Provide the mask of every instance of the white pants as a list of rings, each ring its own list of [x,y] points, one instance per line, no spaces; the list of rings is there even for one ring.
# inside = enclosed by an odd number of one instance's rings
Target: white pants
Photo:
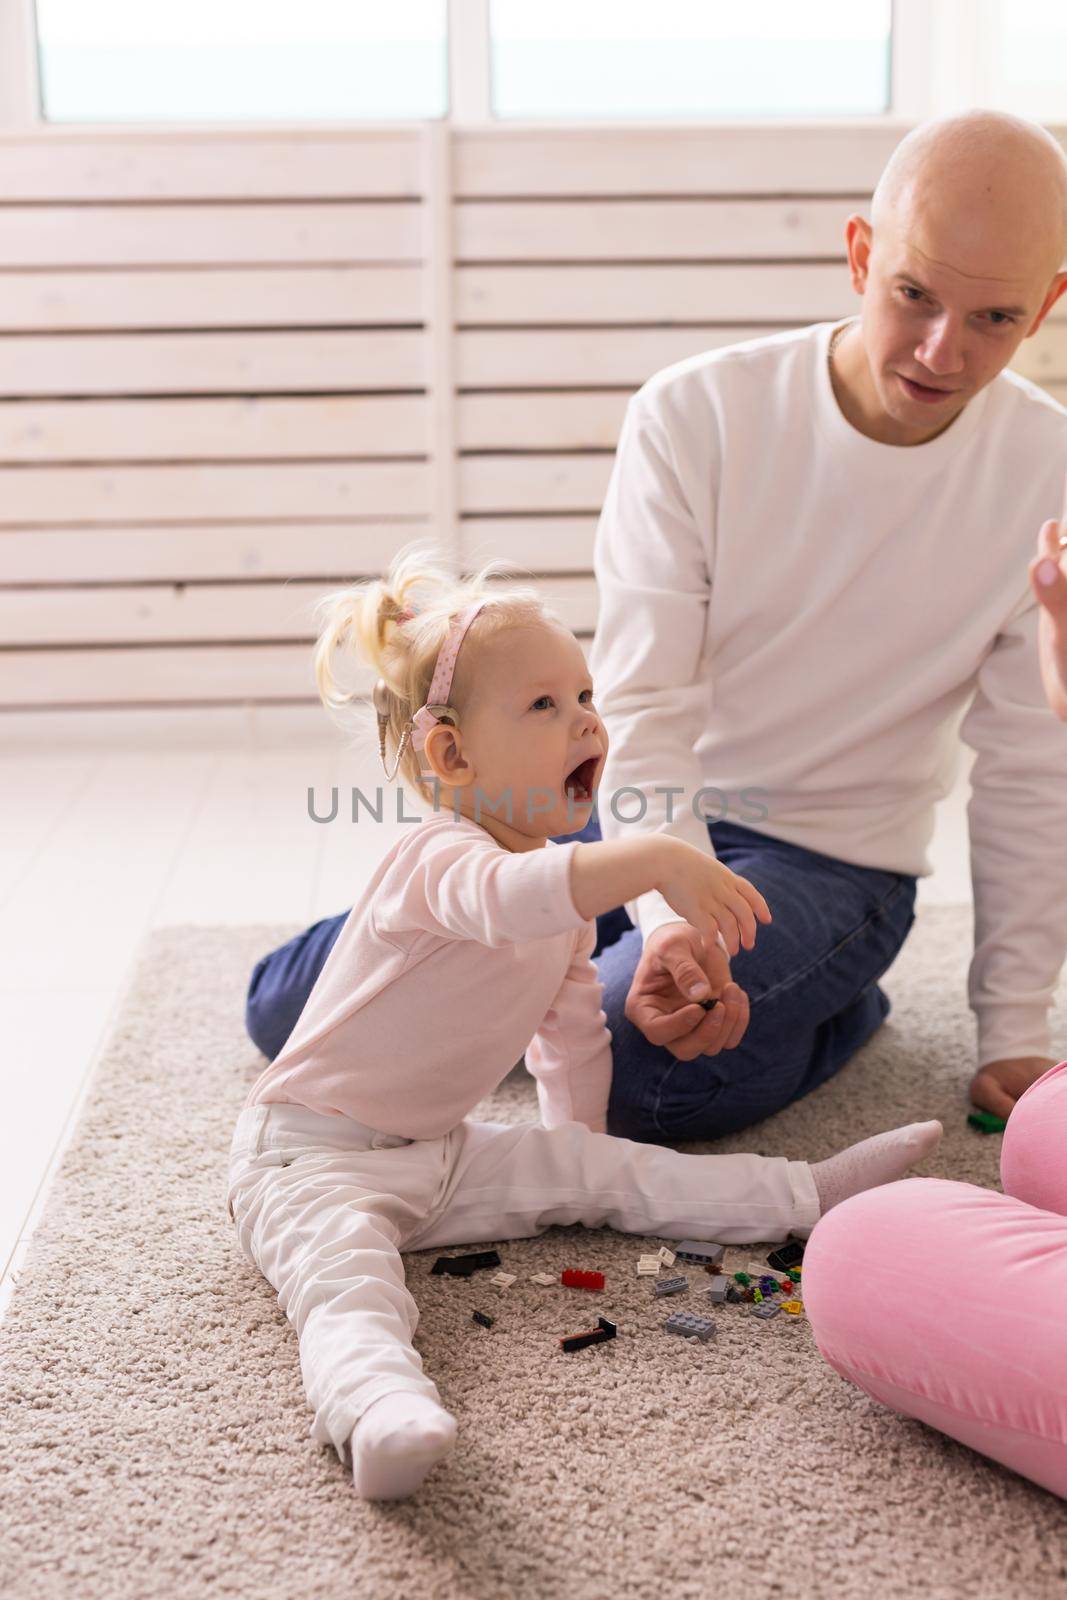
[[[610,1226],[621,1231],[666,1239],[694,1238],[729,1243],[784,1240],[790,1232],[807,1235],[820,1215],[817,1191],[807,1162],[746,1154],[696,1155],[590,1131],[575,1121],[553,1128],[463,1122],[442,1138],[411,1141],[293,1104],[256,1104],[240,1112],[231,1146],[227,1198],[241,1250],[276,1289],[279,1304],[297,1331],[303,1381],[313,1416],[310,1437],[335,1446],[341,1462],[355,1422],[376,1398],[396,1390],[441,1399],[411,1342],[420,1316],[406,1283],[400,1252],[534,1236],[550,1225]]]

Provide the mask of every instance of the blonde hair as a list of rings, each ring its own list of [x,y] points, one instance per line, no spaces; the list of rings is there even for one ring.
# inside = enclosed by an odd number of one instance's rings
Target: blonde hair
[[[337,656],[355,655],[385,683],[389,707],[386,733],[395,748],[415,711],[426,702],[437,658],[455,613],[480,598],[491,597],[465,633],[448,699],[461,720],[479,645],[507,627],[562,622],[534,587],[490,587],[488,578],[519,571],[500,560],[487,561],[467,578],[454,575],[446,552],[431,540],[400,549],[382,577],[328,592],[315,603],[314,615],[318,636],[314,651],[314,671],[318,692],[327,711],[336,720],[363,695],[342,685],[337,673]],[[395,776],[430,803],[434,797],[433,785],[422,777],[421,753],[412,747],[409,736]],[[409,621],[402,613],[416,612]]]

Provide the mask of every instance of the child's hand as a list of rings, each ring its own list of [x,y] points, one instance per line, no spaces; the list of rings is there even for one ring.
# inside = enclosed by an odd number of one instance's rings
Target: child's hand
[[[1066,483],[1062,523],[1051,518],[1042,525],[1038,538],[1038,555],[1030,562],[1029,572],[1031,587],[1042,607],[1039,620],[1039,659],[1043,684],[1050,707],[1061,720],[1067,721],[1067,573],[1064,563],[1067,553],[1059,547],[1060,536],[1067,536],[1067,485]]]
[[[681,918],[713,942],[720,931],[729,955],[736,955],[740,947],[752,949],[756,938],[756,918],[765,923],[773,921],[765,899],[750,882],[695,846],[669,836],[661,836],[657,842],[666,845],[663,857],[664,865],[655,886]]]

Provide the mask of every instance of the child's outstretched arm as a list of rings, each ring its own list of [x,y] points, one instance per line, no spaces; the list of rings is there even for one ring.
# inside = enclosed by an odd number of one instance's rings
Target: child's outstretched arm
[[[468,829],[448,825],[411,852],[402,872],[393,875],[388,888],[371,884],[373,918],[381,935],[421,930],[438,937],[471,940],[495,948],[532,941],[578,927],[584,919],[575,908],[570,889],[570,856],[578,847],[576,840],[515,853],[501,847],[487,832],[480,838]]]
[[[757,921],[769,923],[773,918],[764,898],[748,880],[732,871],[725,864],[692,845],[665,833],[630,839],[579,844],[572,857],[571,890],[578,911],[590,919],[654,889],[659,891],[681,918],[714,942],[720,931],[728,953],[735,956],[742,945],[749,950],[755,945]]]
[[[771,914],[762,895],[744,878],[698,848],[668,835],[645,835],[632,839],[588,843],[570,840],[519,853],[502,849],[489,835],[473,840],[468,830],[446,827],[411,857],[405,874],[397,874],[391,890],[372,883],[373,915],[380,933],[418,929],[441,936],[470,939],[495,947],[551,936],[657,888],[680,917],[714,942],[719,929],[729,954],[754,946],[757,920],[770,923]]]

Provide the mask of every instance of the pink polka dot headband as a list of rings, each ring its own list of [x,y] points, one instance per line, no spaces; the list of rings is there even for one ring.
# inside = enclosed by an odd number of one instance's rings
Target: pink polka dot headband
[[[388,721],[388,693],[383,679],[379,680],[374,689],[373,700],[378,717],[379,751],[388,779],[394,777],[402,757],[405,738],[409,736],[414,750],[423,751],[427,733],[440,721],[444,720],[458,726],[457,712],[447,703],[458,651],[469,626],[486,602],[486,596],[465,608],[453,618],[447,638],[439,653],[425,704],[416,711],[401,739],[393,772],[389,774],[385,759],[385,732]],[[412,620],[416,612],[405,610],[396,614],[394,620],[398,623]]]
[[[446,640],[439,654],[425,704],[414,713],[411,743],[416,750],[423,750],[428,733],[438,721],[447,720],[458,723],[457,715],[447,702],[458,652],[468,627],[486,602],[484,598],[473,603],[457,614],[453,620]]]

